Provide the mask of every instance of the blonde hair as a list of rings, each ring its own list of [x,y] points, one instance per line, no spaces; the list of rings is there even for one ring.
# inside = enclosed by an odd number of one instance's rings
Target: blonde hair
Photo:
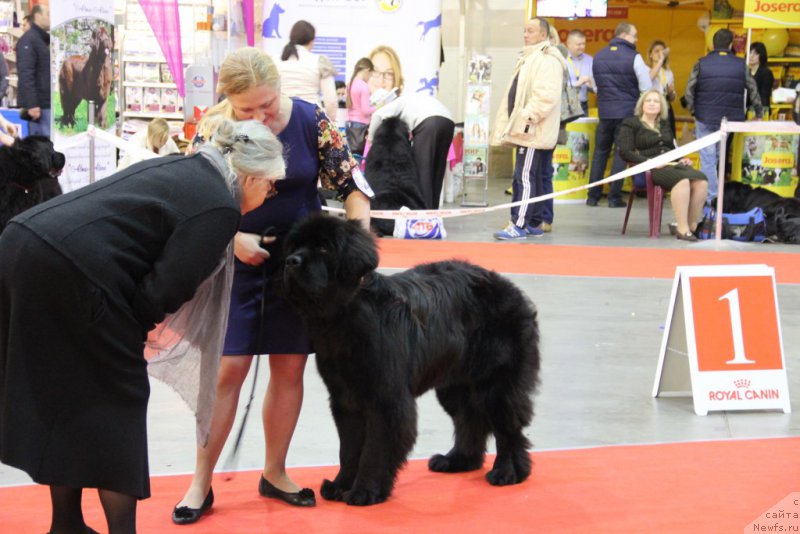
[[[167,121],[162,118],[156,118],[151,120],[147,128],[147,141],[150,146],[155,149],[161,149],[166,144],[169,137],[170,130]]]
[[[556,46],[561,44],[560,38],[557,30],[554,25],[549,25],[548,38],[552,46]]]
[[[280,76],[278,70],[270,56],[261,50],[251,47],[244,47],[231,52],[223,61],[220,67],[217,88],[218,92],[225,95],[236,95],[258,86],[268,85],[276,90],[280,90]]]
[[[379,45],[371,51],[368,57],[374,64],[374,58],[376,54],[381,53],[386,54],[389,60],[392,70],[394,73],[394,84],[397,89],[397,93],[398,97],[402,93],[404,82],[399,57],[395,51],[391,47],[384,45]]]
[[[196,129],[196,134],[206,141],[211,139],[211,138],[218,128],[221,122],[227,118],[234,118],[227,115],[224,108],[220,103],[208,110],[206,112],[198,123]]]
[[[641,118],[643,115],[643,104],[646,97],[650,94],[656,94],[659,96],[661,109],[657,119],[658,121],[667,120],[668,116],[668,105],[664,96],[660,90],[656,89],[651,89],[641,94],[635,106],[634,113],[637,117]]]

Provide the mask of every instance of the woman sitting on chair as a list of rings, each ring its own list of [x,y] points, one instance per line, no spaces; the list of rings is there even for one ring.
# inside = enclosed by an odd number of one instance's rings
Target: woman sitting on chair
[[[668,120],[668,107],[665,99],[659,90],[649,90],[641,95],[635,107],[635,115],[627,119],[621,124],[616,141],[622,159],[632,163],[640,163],[676,148],[675,139]],[[705,202],[707,189],[707,179],[705,175],[691,167],[691,160],[684,158],[676,162],[672,162],[660,167],[652,169],[652,179],[654,183],[670,191],[671,206],[677,223],[677,239],[696,242],[695,231]]]

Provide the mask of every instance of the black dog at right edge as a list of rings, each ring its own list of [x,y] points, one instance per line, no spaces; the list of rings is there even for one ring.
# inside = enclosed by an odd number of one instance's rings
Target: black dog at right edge
[[[425,205],[419,186],[419,177],[409,136],[409,129],[403,121],[396,117],[389,117],[383,121],[374,134],[365,163],[365,175],[376,196],[371,202],[371,210],[397,210],[404,206],[413,210],[424,209]],[[393,235],[394,220],[372,218],[371,227],[378,236]]]
[[[724,184],[723,213],[745,213],[759,206],[763,211],[766,224],[766,235],[776,241],[788,243],[800,243],[800,201],[796,198],[788,198],[762,187],[753,187],[748,184],[730,181]]]
[[[488,435],[494,434],[498,454],[486,478],[491,485],[509,485],[525,481],[531,472],[530,444],[523,432],[533,418],[533,395],[537,383],[540,364],[537,312],[528,298],[511,282],[496,273],[462,261],[445,261],[421,265],[390,277],[376,272],[378,257],[374,238],[356,222],[325,216],[312,216],[295,227],[286,238],[283,290],[306,323],[315,348],[318,370],[330,393],[330,403],[340,440],[340,471],[333,481],[323,481],[321,496],[353,505],[370,505],[385,501],[391,493],[398,472],[417,439],[416,397],[433,388],[440,403],[455,422],[455,444],[448,453],[431,457],[428,469],[438,472],[463,472],[482,468]]]
[[[62,153],[55,151],[53,144],[49,138],[42,136],[29,136],[22,139],[17,139],[12,147],[0,146],[0,233],[4,229],[9,220],[23,211],[61,194],[62,190],[57,179],[65,164],[65,158]]]

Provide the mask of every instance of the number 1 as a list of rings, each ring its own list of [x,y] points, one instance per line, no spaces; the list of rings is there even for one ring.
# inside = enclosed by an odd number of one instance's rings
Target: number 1
[[[757,362],[750,360],[746,357],[745,352],[743,338],[743,332],[740,307],[739,300],[738,289],[734,289],[718,299],[720,300],[727,300],[729,305],[734,351],[734,358],[726,362],[726,364],[752,364]]]

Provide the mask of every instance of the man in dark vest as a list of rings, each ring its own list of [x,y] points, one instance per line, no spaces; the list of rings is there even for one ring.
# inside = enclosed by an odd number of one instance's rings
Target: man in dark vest
[[[603,179],[608,158],[614,144],[617,130],[624,119],[633,116],[636,103],[641,93],[650,89],[652,84],[648,68],[640,54],[636,52],[635,44],[638,39],[638,33],[635,26],[627,22],[622,22],[616,27],[615,36],[606,47],[599,51],[594,58],[592,72],[596,87],[599,122],[595,136],[595,148],[590,171],[590,184]],[[626,203],[621,197],[622,180],[610,183],[609,207],[626,207]],[[586,204],[590,206],[597,206],[602,193],[602,187],[590,188]],[[615,150],[611,174],[624,170],[625,164]]]
[[[686,107],[696,119],[696,135],[698,139],[719,130],[721,122],[724,117],[731,121],[745,121],[745,90],[747,94],[748,104],[753,107],[758,118],[762,116],[762,107],[757,86],[748,69],[744,59],[736,57],[731,48],[733,41],[733,33],[727,29],[720,29],[713,36],[714,50],[695,64],[687,84],[685,95]],[[710,201],[718,195],[718,174],[719,144],[714,144],[700,150],[700,170],[708,177],[708,187],[707,200]]]

